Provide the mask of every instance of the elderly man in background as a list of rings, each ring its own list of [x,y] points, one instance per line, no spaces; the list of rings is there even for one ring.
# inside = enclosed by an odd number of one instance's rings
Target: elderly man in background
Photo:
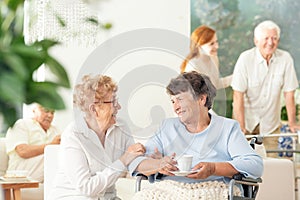
[[[238,59],[233,74],[232,87],[234,91],[233,98],[233,116],[239,121],[242,131],[246,134],[259,134],[263,136],[272,133],[279,133],[281,125],[281,108],[280,99],[281,93],[283,90],[288,116],[288,124],[291,131],[294,132],[298,129],[300,130],[300,126],[296,124],[296,110],[294,96],[295,89],[298,88],[298,82],[294,66],[293,59],[288,52],[277,48],[280,40],[280,27],[272,21],[264,21],[257,25],[254,31],[254,39],[255,47],[242,53]],[[276,137],[265,137],[264,142],[267,149],[276,149],[278,144]]]
[[[8,170],[28,170],[28,176],[43,183],[44,179],[44,150],[46,145],[53,144],[60,144],[60,131],[56,127],[51,124],[54,117],[54,111],[49,109],[45,108],[38,104],[34,104],[33,111],[33,118],[29,119],[20,119],[15,123],[13,127],[9,128],[6,135],[6,145],[7,153],[9,157]]]

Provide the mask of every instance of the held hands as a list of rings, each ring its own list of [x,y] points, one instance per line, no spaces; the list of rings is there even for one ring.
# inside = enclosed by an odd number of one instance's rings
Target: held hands
[[[216,163],[210,162],[201,162],[197,164],[192,170],[199,170],[198,172],[190,174],[187,176],[188,178],[199,179],[205,179],[212,175],[214,175],[216,169],[215,164]]]
[[[178,169],[175,165],[178,163],[174,160],[175,154],[174,152],[171,156],[164,156],[163,158],[161,154],[161,158],[159,160],[159,169],[158,171],[159,173],[171,176],[174,176],[174,174],[169,171],[177,171]],[[160,155],[157,153],[158,151],[155,154],[156,156]]]
[[[146,150],[144,146],[145,145],[143,145],[140,143],[136,143],[128,147],[127,151],[131,152],[132,153],[139,152],[143,154],[144,154]]]
[[[176,154],[174,153],[170,156],[164,156],[159,152],[157,148],[155,148],[153,154],[148,157],[150,157],[158,161],[159,161],[159,168],[158,172],[169,176],[173,176],[175,175],[171,172],[174,171],[180,170],[176,167],[177,162],[178,161],[174,160]],[[194,166],[192,170],[194,171],[198,170],[198,172],[190,174],[187,176],[188,178],[199,179],[204,179],[209,177],[210,176],[215,174],[216,168],[215,163],[211,162],[201,162]]]
[[[124,154],[120,157],[121,163],[122,161],[125,166],[128,166],[130,162],[132,162],[136,157],[144,155],[145,151],[145,147],[140,143],[135,143],[137,144],[134,144],[128,147],[128,148]]]
[[[154,159],[159,159],[163,158],[163,157],[162,153],[159,152],[157,147],[155,147],[154,152],[154,153],[148,156]]]

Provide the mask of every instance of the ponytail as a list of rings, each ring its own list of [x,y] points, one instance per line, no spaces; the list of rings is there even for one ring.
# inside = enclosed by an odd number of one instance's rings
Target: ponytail
[[[180,73],[186,72],[185,71],[186,67],[190,60],[199,55],[199,52],[197,48],[191,49],[191,52],[190,52],[182,63],[180,67]]]

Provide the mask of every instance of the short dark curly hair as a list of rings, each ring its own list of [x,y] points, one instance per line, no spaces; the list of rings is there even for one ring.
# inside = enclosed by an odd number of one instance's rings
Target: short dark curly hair
[[[190,71],[192,72],[185,72],[181,74],[175,78],[171,79],[171,80],[166,89],[167,89],[167,93],[170,95],[176,95],[183,92],[187,92],[190,91],[193,95],[196,100],[200,95],[205,95],[207,96],[205,106],[209,109],[211,109],[213,102],[213,100],[216,95],[216,89],[214,85],[212,83],[209,77],[203,74],[201,74],[195,71]]]

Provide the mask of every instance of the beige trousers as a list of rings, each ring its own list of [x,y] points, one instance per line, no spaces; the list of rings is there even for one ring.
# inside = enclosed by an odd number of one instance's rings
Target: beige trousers
[[[22,163],[21,161],[16,168],[10,168],[9,166],[8,170],[27,170],[28,172],[28,176],[35,180],[39,181],[39,182],[43,183],[44,179],[44,154],[41,154],[41,155],[26,159],[24,159]]]

